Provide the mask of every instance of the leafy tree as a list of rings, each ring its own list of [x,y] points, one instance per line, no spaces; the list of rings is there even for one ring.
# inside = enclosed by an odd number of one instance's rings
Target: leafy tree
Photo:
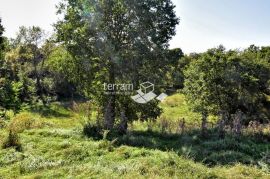
[[[183,80],[184,76],[182,72],[184,65],[185,67],[185,62],[184,55],[181,49],[179,48],[175,48],[177,49],[171,49],[166,51],[165,56],[166,58],[160,62],[160,66],[158,70],[161,72],[159,73],[164,75],[162,76],[160,76],[159,79],[160,82],[158,84],[163,86],[168,90],[169,88],[170,92],[174,92],[177,89],[183,88]]]
[[[28,28],[24,27],[20,27],[19,32],[16,38],[12,40],[11,46],[11,50],[7,53],[6,57],[7,63],[10,67],[12,73],[11,76],[12,80],[19,81],[23,83],[23,87],[21,95],[21,99],[24,101],[29,102],[33,101],[36,96],[45,104],[47,103],[47,99],[49,86],[49,78],[46,77],[45,61],[49,53],[49,49],[46,45],[44,37],[44,32],[41,28],[33,26]]]
[[[4,57],[4,50],[5,46],[4,43],[5,45],[4,40],[5,40],[3,36],[2,37],[4,30],[4,28],[1,23],[1,17],[0,20],[0,61],[1,73],[3,73],[2,70],[3,72],[2,67],[3,69]]]
[[[184,89],[187,99],[194,111],[201,112],[203,117],[202,126],[205,126],[207,114],[233,114],[240,110],[250,116],[256,113],[256,111],[260,111],[264,97],[264,92],[268,76],[269,79],[270,72],[268,68],[253,55],[253,57],[248,59],[246,57],[246,52],[243,54],[236,51],[225,51],[224,47],[220,46],[219,48],[209,50],[205,53],[201,54],[199,58],[195,60],[193,60],[185,71],[185,85]]]
[[[6,41],[5,37],[3,37],[4,30],[5,30],[1,23],[1,22],[2,21],[0,17],[0,75],[3,75],[4,73],[4,68],[3,70],[4,66],[4,54],[6,46]]]
[[[8,72],[9,72],[6,65],[4,57],[5,57],[6,52],[7,40],[6,38],[2,36],[4,31],[4,29],[2,25],[1,24],[1,18],[0,21],[0,106],[1,110],[9,109],[18,110],[18,109],[20,105],[19,94],[21,88],[21,84],[19,83],[13,82],[9,77]],[[3,112],[2,110],[1,113]]]
[[[45,65],[48,72],[52,78],[53,79],[52,90],[58,97],[59,99],[62,98],[71,98],[75,95],[77,94],[76,88],[74,84],[72,82],[77,80],[73,79],[74,76],[71,74],[75,73],[74,69],[74,63],[71,61],[73,60],[71,56],[65,48],[61,45],[57,46],[55,46],[52,48],[50,53],[47,58]]]
[[[127,114],[127,111],[136,111],[136,108],[128,109],[130,105],[121,109],[119,107],[130,102],[129,96],[115,95],[115,89],[109,90],[109,95],[105,95],[101,84],[105,82],[110,84],[121,83],[133,83],[136,88],[140,82],[148,80],[158,80],[163,74],[161,69],[166,56],[168,46],[168,42],[175,33],[175,27],[178,23],[178,19],[175,15],[174,6],[170,0],[133,0],[129,1],[119,0],[104,1],[69,0],[59,5],[59,13],[64,14],[64,19],[56,24],[59,41],[63,42],[67,49],[74,59],[74,78],[79,84],[79,88],[88,96],[98,100],[103,108],[103,112],[105,120],[105,128],[112,129],[115,123],[115,119],[121,112],[126,114],[131,120],[133,115]]]

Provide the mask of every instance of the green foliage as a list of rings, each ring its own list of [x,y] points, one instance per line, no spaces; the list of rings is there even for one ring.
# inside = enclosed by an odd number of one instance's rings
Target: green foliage
[[[27,28],[23,26],[24,27],[20,27],[18,34],[16,38],[11,40],[11,47],[6,55],[6,65],[8,72],[7,77],[11,80],[15,82],[20,82],[21,85],[21,89],[19,97],[22,102],[31,103],[40,100],[45,104],[51,101],[49,97],[55,95],[52,91],[52,79],[50,75],[44,65],[51,50],[48,46],[50,40],[44,41],[44,34],[43,30],[39,27],[35,27],[35,26]]]
[[[32,128],[35,128],[41,126],[41,124],[37,122],[31,114],[24,112],[26,113],[21,113],[16,115],[10,122],[9,126],[9,130],[13,132],[14,133],[20,133],[24,131],[24,130],[28,130]]]
[[[227,111],[231,114],[235,113],[239,108],[241,110],[250,116],[258,113],[263,106],[264,94],[267,88],[267,81],[269,80],[270,72],[269,64],[263,62],[263,60],[258,58],[251,58],[247,59],[246,56],[252,54],[248,48],[245,52],[230,51],[226,52],[224,48],[221,46],[216,49],[209,49],[206,53],[200,54],[199,58],[192,61],[185,71],[185,86],[184,90],[187,99],[193,110],[200,112],[206,112],[212,114],[217,114],[221,111]]]
[[[1,24],[1,18],[0,21],[0,108],[3,108],[3,110],[8,109],[18,110],[20,106],[21,101],[20,101],[19,97],[21,89],[21,83],[10,80],[8,77],[6,66],[5,62],[4,57],[6,53],[5,51],[6,49],[6,40],[2,35],[4,31],[4,29],[2,25]]]
[[[174,6],[170,0],[152,1],[84,1],[70,0],[59,5],[59,13],[63,14],[65,18],[57,23],[56,27],[59,41],[63,43],[72,57],[72,75],[71,79],[75,79],[76,84],[83,94],[96,100],[103,109],[106,126],[103,127],[111,129],[114,125],[115,119],[120,117],[121,112],[125,112],[130,122],[137,119],[155,118],[161,113],[156,103],[152,103],[146,107],[133,105],[128,105],[131,101],[129,96],[117,95],[115,90],[109,90],[109,95],[103,94],[107,92],[102,89],[102,83],[133,83],[136,89],[140,82],[150,79],[157,81],[162,76],[164,76],[164,72],[174,64],[182,54],[181,49],[168,51],[168,42],[175,33],[175,28],[178,23],[178,19],[175,14],[174,10]]]
[[[21,84],[20,82],[13,82],[5,78],[0,78],[0,106],[3,108],[8,109],[12,109],[16,111],[20,108],[21,101],[20,101],[19,97],[21,90],[22,85]]]
[[[2,146],[4,149],[8,148],[13,147],[18,151],[22,151],[22,146],[20,142],[19,137],[17,133],[10,130],[8,134],[8,135],[4,141],[3,140]]]
[[[5,38],[3,37],[4,29],[4,28],[1,23],[2,21],[1,17],[0,19],[0,64],[2,67],[4,53],[5,47]]]
[[[73,97],[76,93],[76,89],[74,85],[75,82],[76,84],[76,79],[75,79],[73,74],[76,74],[75,68],[74,66],[73,59],[71,56],[64,47],[60,45],[53,48],[52,48],[50,53],[47,58],[45,65],[52,77],[48,79],[52,80],[47,84],[50,84],[50,89],[55,93],[56,93],[59,98],[64,98]]]
[[[63,0],[57,11],[65,17],[55,25],[57,35],[45,40],[43,30],[38,27],[21,27],[16,38],[8,40],[2,36],[4,29],[0,23],[0,141],[3,148],[0,152],[0,178],[122,178],[269,178],[269,143],[270,126],[266,124],[269,120],[270,112],[270,47],[257,47],[253,45],[243,51],[231,50],[227,51],[221,46],[200,54],[184,55],[181,49],[169,49],[169,41],[175,34],[175,29],[179,21],[174,12],[174,6],[171,0],[116,0],[106,1],[84,0]],[[154,100],[146,104],[138,104],[131,100],[130,95],[117,94],[117,90],[103,90],[103,83],[132,83],[135,91],[141,82],[150,80],[155,84],[155,93],[165,92],[168,94],[184,87],[183,94],[174,94],[160,103]],[[229,119],[239,108],[249,117],[241,122],[250,125],[242,127],[243,133],[237,137],[232,134],[231,126],[225,126],[224,135],[221,139],[215,126],[219,112],[227,110]],[[206,116],[212,123],[212,129],[205,129],[208,134],[204,139],[198,129],[198,121],[202,113],[206,127]],[[52,101],[70,98],[63,102]],[[122,126],[127,129],[118,130]]]
[[[83,134],[88,137],[92,137],[94,138],[101,139],[102,137],[102,130],[100,126],[97,126],[97,125],[90,122],[87,122],[87,123],[83,125]]]

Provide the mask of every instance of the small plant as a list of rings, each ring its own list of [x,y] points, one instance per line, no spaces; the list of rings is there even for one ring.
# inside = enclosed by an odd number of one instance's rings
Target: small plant
[[[269,124],[267,125],[263,128],[263,131],[262,131],[264,135],[269,136],[270,136],[270,125]]]
[[[18,134],[10,130],[9,133],[9,134],[5,140],[4,141],[2,145],[2,146],[4,149],[8,148],[13,147],[18,151],[22,151],[22,146],[19,140]]]
[[[113,151],[115,143],[116,143],[117,139],[117,138],[111,141],[108,140],[107,137],[110,131],[108,130],[104,130],[103,133],[103,138],[100,144],[99,143],[99,148],[107,149],[109,152]]]

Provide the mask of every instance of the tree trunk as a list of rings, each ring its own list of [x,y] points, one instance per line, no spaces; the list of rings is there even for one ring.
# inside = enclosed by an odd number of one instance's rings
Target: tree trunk
[[[238,110],[235,115],[235,117],[233,123],[233,131],[236,136],[240,136],[241,135],[241,131],[242,127],[241,123],[243,119],[243,114],[241,110]]]
[[[105,112],[104,116],[105,122],[105,129],[109,130],[113,129],[114,125],[114,112],[112,102],[113,104],[113,100],[111,97],[108,102],[106,107],[105,108]]]
[[[185,130],[185,118],[181,118],[183,119],[179,121],[178,126],[178,133],[183,134],[184,134]]]
[[[40,98],[42,101],[43,105],[47,104],[46,103],[46,102],[43,95],[43,89],[41,83],[41,81],[39,73],[37,69],[37,64],[35,64],[34,69],[34,70],[36,81],[37,94]]]
[[[228,119],[228,113],[225,111],[221,111],[220,114],[220,118],[218,124],[218,133],[220,138],[224,138],[225,136],[225,130],[224,130],[226,122]]]
[[[105,124],[105,128],[108,130],[112,130],[114,126],[115,120],[115,108],[116,102],[115,89],[112,89],[108,91],[109,93],[109,99],[106,106],[105,107],[105,112],[104,116]],[[113,61],[110,66],[109,73],[109,83],[111,84],[115,84],[115,79],[114,66]]]
[[[128,124],[128,120],[126,116],[125,111],[121,111],[121,116],[120,114],[121,121],[119,126],[118,131],[120,134],[126,134],[127,132]]]
[[[202,137],[206,137],[207,135],[207,114],[208,113],[204,112],[203,111],[202,116],[201,131],[201,133]]]

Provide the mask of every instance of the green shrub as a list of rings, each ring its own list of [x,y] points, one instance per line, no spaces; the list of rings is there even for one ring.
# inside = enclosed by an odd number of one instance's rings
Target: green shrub
[[[14,132],[10,131],[9,132],[9,133],[7,137],[3,142],[2,146],[4,149],[8,148],[13,147],[18,151],[22,151],[22,146],[19,140],[18,134]]]
[[[16,115],[12,120],[9,126],[9,130],[13,131],[11,132],[19,133],[23,132],[23,131],[28,129],[37,128],[41,127],[42,124],[36,120],[34,118],[31,114],[27,113],[21,113],[17,115]]]
[[[101,127],[100,127],[97,125],[90,122],[88,122],[84,124],[83,129],[83,134],[88,137],[92,137],[97,139],[101,139],[102,137],[102,131]]]

